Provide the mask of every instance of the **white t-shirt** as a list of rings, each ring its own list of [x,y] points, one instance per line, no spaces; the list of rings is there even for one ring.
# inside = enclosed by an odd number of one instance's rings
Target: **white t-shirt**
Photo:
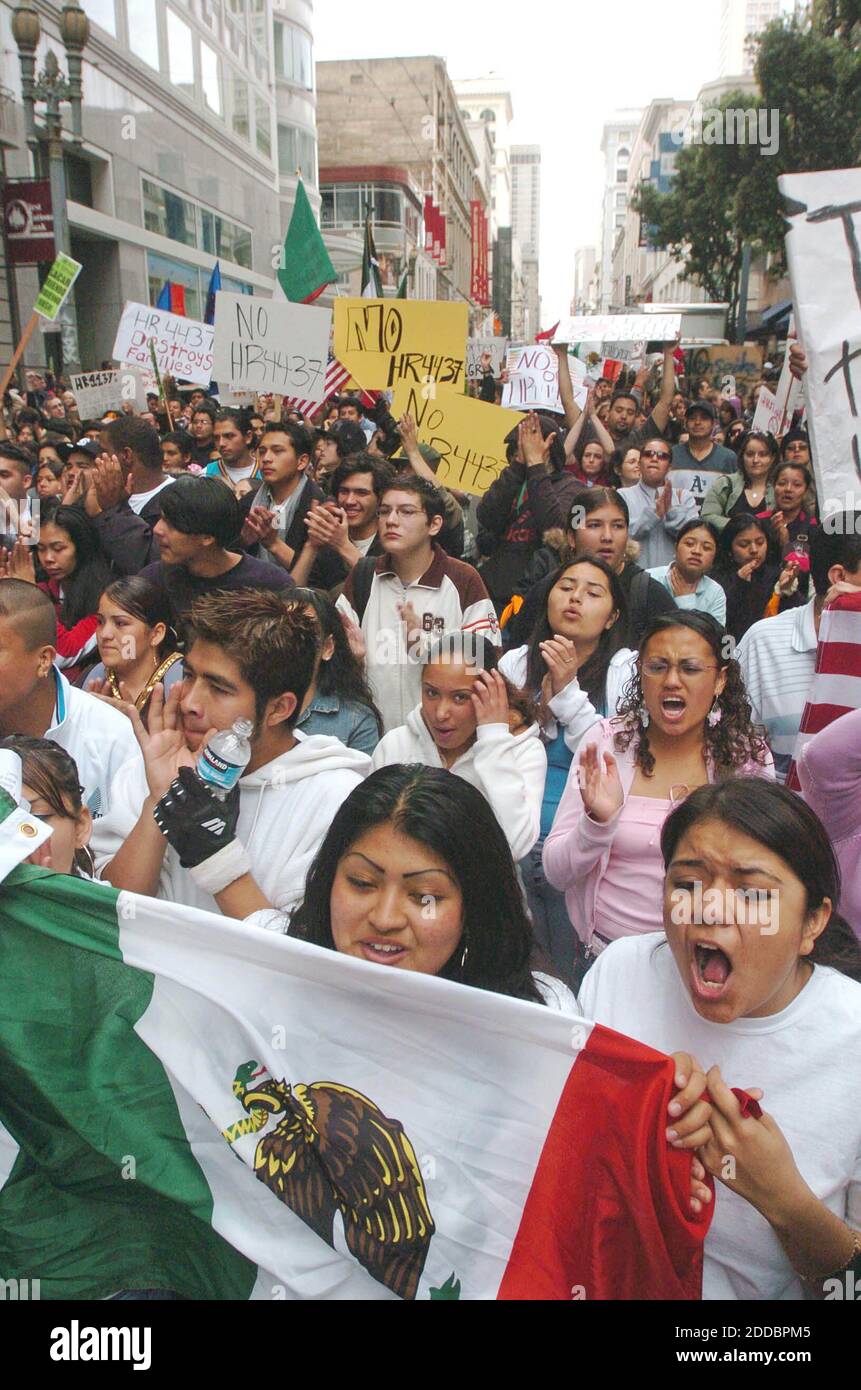
[[[376,537],[376,531],[368,537],[363,539],[351,540],[351,544],[355,546],[363,556],[366,555]]]
[[[128,500],[130,508],[139,515],[146,504],[162,490],[166,487],[172,484],[175,480],[173,476],[168,476],[154,488],[147,492],[143,493],[137,493],[129,495]]]
[[[828,1208],[856,1229],[861,1221],[861,985],[827,967],[816,967],[806,986],[784,1011],[766,1018],[745,1018],[723,1025],[703,1020],[694,1008],[662,932],[617,940],[602,953],[580,986],[579,1004],[584,1015],[665,1053],[687,1051],[706,1069],[717,1064],[728,1087],[762,1087],[762,1107],[780,1125],[803,1179]],[[703,1299],[788,1300],[811,1297],[801,1279],[796,1275],[769,1224],[747,1201],[716,1181],[714,1218],[704,1246]]]

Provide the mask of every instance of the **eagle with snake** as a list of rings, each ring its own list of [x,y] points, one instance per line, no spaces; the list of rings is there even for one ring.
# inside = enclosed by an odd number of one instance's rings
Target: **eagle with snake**
[[[370,1098],[343,1084],[328,1081],[292,1085],[276,1079],[254,1060],[237,1069],[232,1089],[247,1115],[222,1132],[230,1144],[265,1127],[273,1116],[281,1116],[276,1126],[257,1142],[254,1160],[255,1175],[333,1249],[336,1215],[340,1212],[347,1246],[362,1266],[376,1279],[403,1299],[414,1300],[435,1228],[415,1151],[400,1122],[386,1116]]]

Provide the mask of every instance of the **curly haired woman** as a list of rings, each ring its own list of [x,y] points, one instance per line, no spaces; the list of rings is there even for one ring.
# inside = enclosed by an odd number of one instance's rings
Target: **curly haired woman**
[[[542,858],[547,881],[566,894],[567,911],[584,948],[579,965],[585,968],[611,940],[662,929],[662,863],[659,837],[669,811],[697,787],[740,774],[774,778],[773,759],[763,736],[753,725],[737,662],[726,654],[725,632],[706,614],[682,611],[653,619],[643,636],[634,672],[616,717],[600,721],[582,738]]]

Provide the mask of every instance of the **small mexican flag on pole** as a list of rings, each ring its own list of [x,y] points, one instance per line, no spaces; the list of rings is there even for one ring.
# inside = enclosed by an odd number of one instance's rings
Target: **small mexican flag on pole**
[[[362,269],[362,297],[383,298],[382,282],[371,227],[370,211],[366,214],[364,247]]]
[[[295,202],[283,248],[282,265],[276,272],[277,288],[275,297],[283,297],[293,302],[310,303],[318,297],[326,287],[338,278],[327,251],[301,178],[299,176]]]

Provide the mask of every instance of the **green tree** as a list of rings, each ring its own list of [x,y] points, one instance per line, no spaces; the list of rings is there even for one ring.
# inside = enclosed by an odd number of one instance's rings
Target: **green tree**
[[[757,146],[708,143],[708,114],[704,120],[703,143],[684,147],[677,158],[677,173],[670,191],[662,196],[651,186],[642,184],[632,203],[653,229],[652,243],[664,246],[684,264],[687,276],[704,287],[710,297],[730,303],[728,333],[734,338],[743,245],[748,241],[754,254],[768,253],[770,273],[777,277],[785,272],[784,222],[777,180],[782,173],[847,167],[861,162],[861,21],[858,17],[858,0],[816,0],[810,12],[801,16],[785,17],[771,24],[759,39],[755,67],[760,96],[732,93],[721,100],[720,110],[762,108],[777,115],[779,137],[776,154],[762,154]]]

